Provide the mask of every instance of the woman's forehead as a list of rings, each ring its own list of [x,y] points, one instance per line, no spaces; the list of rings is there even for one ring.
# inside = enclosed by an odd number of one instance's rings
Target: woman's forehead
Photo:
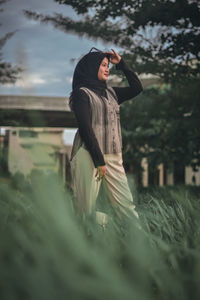
[[[109,61],[107,57],[104,57],[103,61],[102,59],[102,63],[109,63]]]

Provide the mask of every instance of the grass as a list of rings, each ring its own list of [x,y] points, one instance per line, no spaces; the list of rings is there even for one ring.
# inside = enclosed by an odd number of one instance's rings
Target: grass
[[[0,180],[0,300],[7,300],[47,300],[60,300],[67,299],[94,300],[98,299],[133,300],[171,300],[200,299],[200,204],[199,189],[190,187],[174,187],[152,188],[140,190],[134,189],[134,196],[139,214],[142,228],[138,229],[134,220],[126,224],[109,223],[105,229],[89,219],[82,223],[74,216],[71,192],[65,189],[57,177],[50,175],[45,177],[34,174],[26,180],[18,175],[10,180]]]

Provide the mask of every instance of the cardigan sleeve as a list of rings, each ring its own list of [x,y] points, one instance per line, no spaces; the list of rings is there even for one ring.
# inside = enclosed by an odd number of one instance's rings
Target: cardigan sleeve
[[[80,136],[91,156],[95,166],[96,167],[105,165],[105,161],[94,132],[92,128],[91,119],[91,112],[90,110],[89,97],[83,90],[79,89],[75,92],[74,96],[73,105],[73,110],[75,114],[77,120],[79,131]]]
[[[122,57],[120,61],[116,66],[117,71],[118,70],[122,70],[124,73],[128,81],[129,85],[129,87],[113,87],[118,99],[118,103],[120,104],[127,100],[128,100],[138,95],[143,89],[141,82],[135,72],[131,70],[131,69],[126,63]]]

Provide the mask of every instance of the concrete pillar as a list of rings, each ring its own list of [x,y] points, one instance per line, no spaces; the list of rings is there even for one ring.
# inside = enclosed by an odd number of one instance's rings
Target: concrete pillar
[[[166,173],[166,184],[169,185],[173,185],[174,183],[174,175],[172,171],[169,172],[168,170]]]
[[[185,184],[198,185],[200,185],[200,168],[198,168],[197,172],[195,172],[193,171],[191,166],[187,166],[185,169]]]
[[[143,167],[142,180],[142,185],[145,187],[149,186],[148,185],[148,163],[146,158],[143,158],[141,163],[142,169]]]
[[[164,186],[164,168],[163,164],[161,164],[158,166],[159,174],[159,186]]]
[[[63,183],[65,183],[66,179],[66,153],[62,153],[62,171]]]

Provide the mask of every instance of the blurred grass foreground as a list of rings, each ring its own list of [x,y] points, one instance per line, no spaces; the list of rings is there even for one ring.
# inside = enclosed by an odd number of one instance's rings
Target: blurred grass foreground
[[[82,223],[74,216],[71,192],[65,189],[59,179],[53,175],[41,176],[33,174],[25,179],[21,176],[16,176],[7,181],[1,181],[0,186],[0,299],[5,300],[17,299],[22,300],[43,300],[82,299],[80,300],[113,299],[117,300],[128,299],[146,300],[157,299],[200,299],[200,205],[198,188],[174,187],[164,187],[151,190],[135,191],[134,195],[140,217],[141,229],[137,227],[133,219],[126,227],[118,224],[109,224],[104,228],[89,219]]]

